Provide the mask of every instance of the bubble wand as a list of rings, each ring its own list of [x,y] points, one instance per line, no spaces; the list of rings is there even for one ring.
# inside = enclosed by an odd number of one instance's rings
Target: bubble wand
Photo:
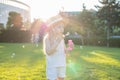
[[[72,40],[68,40],[68,48],[67,49],[70,54],[73,49],[74,45],[74,44]]]

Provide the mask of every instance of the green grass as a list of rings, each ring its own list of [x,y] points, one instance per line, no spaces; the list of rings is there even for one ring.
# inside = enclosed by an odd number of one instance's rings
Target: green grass
[[[71,52],[69,57],[67,57],[67,78],[66,76],[65,80],[120,80],[120,48],[113,48],[99,47],[85,46],[81,47],[76,45],[73,51]],[[42,44],[38,44],[40,45],[37,47],[35,45],[31,44],[27,44],[21,43],[22,44],[10,43],[0,43],[0,80],[46,80],[45,69],[46,65],[45,61],[45,57],[42,50]]]

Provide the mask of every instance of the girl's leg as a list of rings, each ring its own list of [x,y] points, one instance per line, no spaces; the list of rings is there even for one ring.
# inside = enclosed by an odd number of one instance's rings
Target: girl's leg
[[[58,80],[60,79],[56,79],[54,80]],[[49,80],[51,79],[46,79]]]
[[[64,78],[57,78],[57,80],[64,80]]]
[[[58,74],[57,72],[57,80],[64,80],[66,72],[66,67],[58,67],[57,70]]]

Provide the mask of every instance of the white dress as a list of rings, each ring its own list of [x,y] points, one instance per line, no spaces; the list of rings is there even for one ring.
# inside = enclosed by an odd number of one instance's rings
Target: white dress
[[[58,46],[57,45],[56,52],[51,55],[47,55],[46,53],[46,65],[47,63],[46,67],[48,68],[59,67],[66,67],[66,56],[64,48],[65,50],[64,46],[65,48],[64,39],[62,39]],[[47,45],[47,42],[46,43]],[[52,45],[51,44],[51,46],[52,46]]]

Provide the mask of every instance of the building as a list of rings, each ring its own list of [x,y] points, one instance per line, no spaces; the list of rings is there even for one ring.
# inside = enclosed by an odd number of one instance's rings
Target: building
[[[29,23],[31,19],[30,14],[30,8],[27,4],[17,0],[0,0],[0,24],[3,24],[4,26],[5,27],[8,20],[9,12],[14,11],[20,13],[23,19],[23,22],[28,22],[29,20]]]
[[[66,11],[61,13],[67,17],[74,17],[80,14],[80,11]]]

